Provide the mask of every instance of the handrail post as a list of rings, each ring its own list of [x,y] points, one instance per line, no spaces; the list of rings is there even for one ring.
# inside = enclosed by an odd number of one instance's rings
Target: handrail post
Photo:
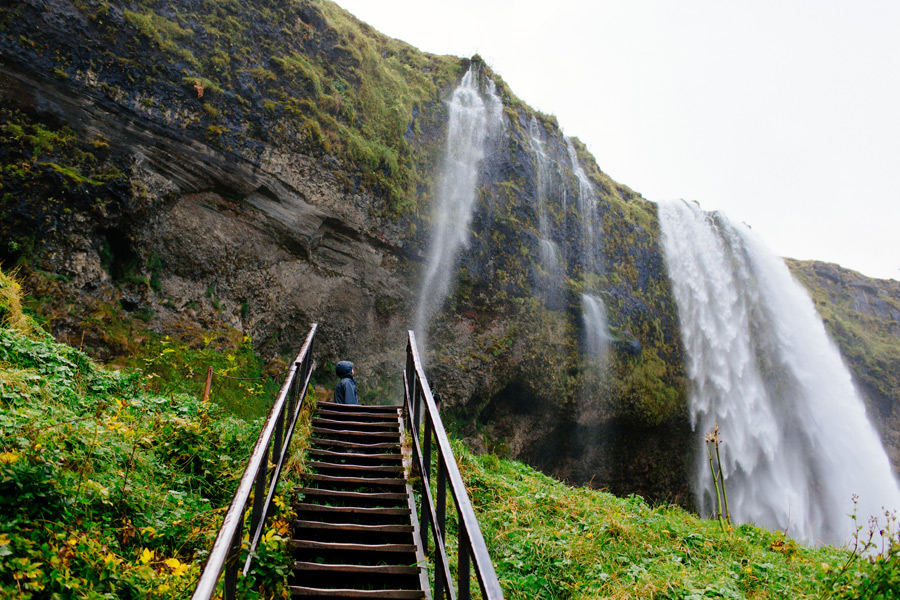
[[[439,449],[438,453],[437,501],[436,511],[438,523],[437,527],[440,533],[440,539],[446,540],[446,471],[443,464],[443,458]],[[444,568],[435,568],[435,598],[442,598],[444,594]],[[459,551],[464,551],[460,545]],[[449,581],[445,583],[449,586]]]
[[[465,526],[465,524],[458,510],[457,513],[459,517],[458,548],[458,583],[457,588],[459,600],[470,600],[470,562],[468,536]]]
[[[274,437],[274,443],[271,450],[272,462],[277,462],[280,458],[279,453],[282,446],[284,427],[285,422],[289,413],[287,404],[282,407],[277,420]],[[255,531],[255,528],[250,530]]]
[[[424,433],[422,453],[423,472],[421,473],[422,497],[426,498],[426,489],[430,489],[431,473],[431,439],[430,422],[426,415],[424,427]],[[428,540],[429,528],[434,528],[436,524],[432,521],[427,503],[423,501],[421,504],[421,513],[420,520],[424,525],[422,529],[423,545],[423,551],[428,552]]]
[[[236,596],[238,562],[241,546],[243,523],[243,519],[241,519],[231,540],[225,568],[224,585],[224,589],[223,594],[224,600],[234,600]]]
[[[253,532],[257,530],[261,516],[262,506],[265,498],[266,490],[266,482],[269,460],[269,452],[270,448],[267,446],[263,455],[262,461],[257,472],[254,490],[254,497],[251,515],[251,520],[250,531]]]

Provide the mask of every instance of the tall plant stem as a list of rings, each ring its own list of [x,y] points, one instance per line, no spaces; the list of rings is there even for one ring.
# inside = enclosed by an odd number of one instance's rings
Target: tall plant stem
[[[725,486],[724,475],[720,456],[719,445],[719,441],[717,436],[715,443],[716,459],[718,465],[721,488],[721,492],[724,504],[725,512],[725,519],[731,524],[731,519],[730,514]]]

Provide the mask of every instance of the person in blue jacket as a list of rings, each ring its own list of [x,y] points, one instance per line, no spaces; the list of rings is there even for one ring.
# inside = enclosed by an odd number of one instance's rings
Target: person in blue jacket
[[[334,391],[334,402],[342,404],[358,404],[357,386],[353,377],[353,363],[349,361],[339,361],[335,368],[335,373],[340,379],[336,385]]]

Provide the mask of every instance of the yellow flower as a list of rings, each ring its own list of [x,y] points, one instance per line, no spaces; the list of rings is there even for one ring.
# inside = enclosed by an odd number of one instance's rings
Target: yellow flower
[[[154,551],[149,549],[144,548],[142,552],[139,559],[140,563],[145,564],[149,564],[154,556]]]
[[[5,451],[0,454],[0,463],[11,464],[17,461],[20,455],[15,452],[11,452]]]

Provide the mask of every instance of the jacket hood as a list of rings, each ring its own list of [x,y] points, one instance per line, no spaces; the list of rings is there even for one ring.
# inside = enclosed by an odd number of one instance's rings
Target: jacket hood
[[[337,376],[342,378],[346,377],[350,377],[352,372],[353,367],[353,363],[349,361],[341,361],[336,364],[335,368],[335,372]]]

